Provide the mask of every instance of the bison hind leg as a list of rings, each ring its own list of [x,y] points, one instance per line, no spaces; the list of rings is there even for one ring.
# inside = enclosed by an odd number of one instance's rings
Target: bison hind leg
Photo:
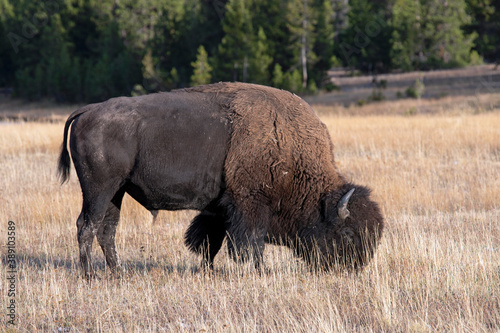
[[[120,218],[120,213],[122,201],[125,191],[121,188],[114,196],[109,204],[104,218],[96,234],[98,242],[105,256],[107,265],[115,276],[119,276],[121,273],[121,265],[115,246],[115,238],[117,226]]]
[[[124,192],[113,194],[112,190],[102,191],[96,195],[83,191],[83,207],[77,222],[77,233],[80,257],[80,263],[84,273],[85,278],[90,279],[96,275],[92,266],[92,244],[95,236],[97,236],[98,241],[101,246],[106,257],[106,261],[112,270],[119,264],[115,248],[115,236],[116,228],[119,218],[120,205]],[[112,186],[107,187],[112,189]]]
[[[193,219],[185,235],[185,244],[191,251],[202,255],[203,257],[204,265],[208,265],[212,269],[214,258],[220,250],[226,234],[224,214],[216,213],[210,211],[204,210]]]

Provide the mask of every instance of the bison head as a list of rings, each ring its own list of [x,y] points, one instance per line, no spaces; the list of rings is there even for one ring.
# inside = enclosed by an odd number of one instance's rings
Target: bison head
[[[382,233],[383,227],[383,218],[377,204],[369,198],[370,190],[365,187],[349,184],[345,184],[338,190],[324,195],[321,204],[321,216],[317,225],[301,234],[301,255],[314,267],[326,269],[336,268],[349,269],[360,269],[372,258]]]

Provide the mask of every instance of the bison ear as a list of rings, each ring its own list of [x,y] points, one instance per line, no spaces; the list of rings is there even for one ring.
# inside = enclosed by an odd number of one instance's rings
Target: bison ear
[[[331,196],[332,195],[326,195],[321,201],[321,213],[322,221],[327,224],[330,224],[334,222],[336,218],[337,212],[337,204]]]

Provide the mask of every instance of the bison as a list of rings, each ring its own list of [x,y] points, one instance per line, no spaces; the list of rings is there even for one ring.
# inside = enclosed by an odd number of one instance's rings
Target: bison
[[[126,192],[149,211],[192,209],[200,211],[190,224],[185,236],[185,243],[192,251],[201,254],[205,263],[211,266],[226,237],[229,254],[237,260],[253,259],[256,267],[260,267],[265,243],[287,245],[314,267],[361,268],[371,259],[381,236],[384,223],[378,205],[370,199],[370,189],[349,183],[339,173],[334,162],[333,147],[328,130],[308,104],[298,96],[283,90],[245,83],[219,83],[203,86],[135,97],[121,97],[86,106],[72,113],[66,121],[58,169],[63,184],[68,178],[71,163],[67,145],[69,127],[72,123],[69,143],[71,155],[82,190],[83,206],[77,221],[77,232],[81,266],[86,277],[92,276],[91,255],[92,243],[95,235],[103,251],[109,268],[114,272],[120,272],[120,263],[115,248],[115,236],[123,196]]]

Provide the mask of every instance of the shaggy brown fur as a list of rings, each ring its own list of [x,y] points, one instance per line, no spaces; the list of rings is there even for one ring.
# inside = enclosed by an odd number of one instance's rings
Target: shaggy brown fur
[[[229,239],[228,245],[230,252],[243,258],[253,256],[258,265],[262,254],[264,241],[288,245],[310,262],[328,268],[339,264],[349,267],[360,267],[372,257],[383,228],[383,220],[376,203],[369,200],[369,189],[345,183],[335,167],[332,143],[327,129],[307,103],[297,96],[286,91],[256,85],[237,83],[221,83],[211,85],[193,88],[192,91],[215,94],[220,103],[229,113],[233,130],[224,169],[227,189],[221,203],[229,213],[225,216]],[[353,214],[343,222],[337,216],[337,203],[352,187],[357,189],[348,205]],[[187,233],[186,242],[188,246],[192,243],[194,225],[203,220],[195,220]],[[312,261],[311,254],[315,249],[319,250]]]

